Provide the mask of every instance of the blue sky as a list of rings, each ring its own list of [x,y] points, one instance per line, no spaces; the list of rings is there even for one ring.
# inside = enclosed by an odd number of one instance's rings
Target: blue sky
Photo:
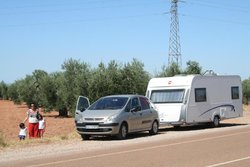
[[[35,0],[0,0],[0,53],[1,57],[0,62],[0,79],[7,83],[11,83],[16,80],[24,78],[27,74],[31,74],[36,69],[40,69],[49,72],[61,71],[61,66],[65,60],[71,58],[89,63],[92,67],[96,67],[101,61],[107,64],[111,60],[115,60],[120,63],[124,63],[131,62],[134,57],[144,63],[145,69],[153,75],[157,72],[161,71],[162,65],[167,65],[168,61],[169,30],[170,24],[170,0],[50,0],[45,0],[41,1]],[[185,0],[179,3],[179,16],[182,64],[184,69],[188,60],[198,61],[204,70],[212,70],[219,74],[234,74],[239,75],[244,79],[250,78],[250,0],[245,0],[241,1],[231,0]]]

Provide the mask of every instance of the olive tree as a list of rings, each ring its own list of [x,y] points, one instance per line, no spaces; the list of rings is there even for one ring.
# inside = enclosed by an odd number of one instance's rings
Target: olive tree
[[[7,100],[8,98],[8,85],[3,81],[1,81],[0,84],[0,99],[2,99]]]
[[[89,97],[91,101],[94,101],[101,97],[106,95],[110,95],[109,90],[109,83],[110,85],[111,81],[109,81],[107,70],[104,64],[105,63],[101,63],[103,62],[99,63],[98,67],[92,70],[92,74],[89,83],[89,87],[90,97]]]
[[[168,66],[163,66],[162,69],[162,73],[161,71],[158,75],[157,73],[157,77],[171,77],[182,73],[180,67],[175,63],[173,63]]]
[[[89,69],[89,65],[85,63],[82,63],[78,60],[73,60],[72,58],[66,61],[65,61],[63,65],[62,64],[63,74],[64,75],[60,76],[59,87],[60,91],[58,91],[58,95],[62,100],[63,104],[59,114],[63,116],[67,115],[68,110],[72,116],[73,114],[74,116],[75,107],[77,98],[79,95],[83,95],[88,96],[88,88],[90,72]]]
[[[248,79],[243,80],[242,84],[243,94],[243,102],[246,104],[248,104],[250,99],[250,78]]]
[[[122,71],[122,85],[121,85],[124,92],[124,93],[135,94],[140,94],[144,95],[147,87],[147,84],[150,78],[150,76],[148,72],[144,70],[144,64],[136,59],[132,59],[134,60],[130,63],[125,64],[125,65]]]
[[[185,68],[184,74],[201,74],[202,68],[199,64],[198,62],[194,61],[190,61],[192,60],[189,61],[185,64],[187,64],[186,70]]]

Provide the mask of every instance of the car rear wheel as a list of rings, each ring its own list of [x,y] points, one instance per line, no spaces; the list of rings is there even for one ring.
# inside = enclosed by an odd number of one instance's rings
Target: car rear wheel
[[[219,116],[215,116],[212,123],[212,127],[218,127],[220,124],[220,120]]]
[[[150,135],[154,135],[158,133],[159,126],[157,121],[154,121],[152,125],[150,132],[149,130]]]
[[[123,122],[120,128],[119,133],[117,136],[118,139],[121,140],[125,139],[127,137],[128,129],[126,124],[124,123]]]

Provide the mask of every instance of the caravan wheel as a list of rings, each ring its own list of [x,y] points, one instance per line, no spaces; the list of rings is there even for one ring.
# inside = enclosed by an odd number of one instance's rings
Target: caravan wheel
[[[218,127],[220,123],[220,119],[219,116],[215,116],[213,120],[212,125],[214,127]]]

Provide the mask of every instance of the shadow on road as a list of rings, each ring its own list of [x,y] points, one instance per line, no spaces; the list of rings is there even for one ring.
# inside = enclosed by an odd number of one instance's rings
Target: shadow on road
[[[159,129],[159,133],[155,135],[160,135],[166,133],[170,131],[174,132],[177,131],[197,131],[207,129],[213,129],[214,127],[209,126],[211,125],[204,124],[202,125],[184,126],[179,127],[175,127],[169,126],[162,128]],[[149,137],[152,136],[147,132],[149,131],[144,131],[144,132],[128,134],[127,138],[124,140],[133,140],[133,139]],[[115,140],[120,141],[114,136],[93,136],[89,139],[91,140],[102,141],[108,141],[112,140],[113,141]],[[239,126],[244,126],[249,124],[245,124],[229,123],[221,123],[219,127],[215,127],[218,128],[230,127]]]
[[[159,132],[172,131],[194,131],[207,129],[211,129],[215,128],[208,124],[203,124],[201,125],[186,126],[172,127],[173,126],[165,127],[160,129]],[[218,128],[231,127],[238,126],[242,126],[247,125],[249,124],[245,124],[229,123],[221,123],[219,127],[215,127]]]
[[[134,133],[128,134],[126,139],[124,140],[130,140],[138,138],[150,137],[151,135],[146,131],[144,132]],[[110,141],[108,140],[116,141],[114,140],[118,141],[120,140],[115,137],[117,136],[93,136],[89,139],[91,140],[102,141]],[[157,134],[158,135],[161,133]]]
[[[63,119],[66,118],[64,119],[71,118],[69,119],[73,118],[73,117],[69,115],[65,116],[53,115],[42,114],[43,116],[43,117],[47,118],[45,117],[49,118],[53,118],[58,119],[56,118]]]

